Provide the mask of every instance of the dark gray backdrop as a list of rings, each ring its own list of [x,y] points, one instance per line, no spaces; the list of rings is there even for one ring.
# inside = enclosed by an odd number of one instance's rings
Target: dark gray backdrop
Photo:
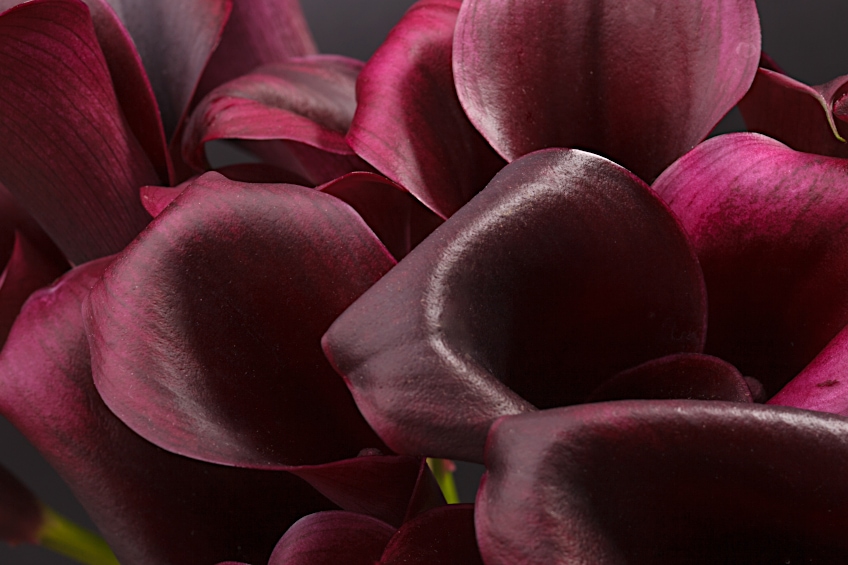
[[[820,84],[848,71],[848,50],[845,46],[844,22],[848,21],[848,3],[843,0],[758,0],[763,30],[763,47],[789,74],[810,84]],[[365,60],[381,42],[390,28],[413,2],[409,0],[301,0],[319,46],[323,52],[343,54]],[[27,442],[4,420],[0,417],[0,462],[14,472],[45,501],[62,513],[90,527],[91,523],[68,489]],[[10,548],[0,541],[0,565],[69,565],[73,562],[36,547]],[[464,500],[471,501],[479,474],[479,468],[461,468],[460,489]],[[742,128],[739,116],[732,115],[722,123],[722,132]]]

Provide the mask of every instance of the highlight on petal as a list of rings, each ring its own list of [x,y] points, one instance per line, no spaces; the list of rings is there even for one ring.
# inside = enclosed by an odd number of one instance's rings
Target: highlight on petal
[[[652,360],[622,372],[603,383],[589,395],[587,402],[636,399],[678,399],[719,400],[752,403],[754,398],[745,379],[736,368],[724,361],[715,357],[694,353],[680,353]]]
[[[172,452],[226,465],[272,468],[318,464],[354,457],[364,448],[387,449],[359,414],[350,394],[321,353],[320,338],[335,318],[395,263],[385,248],[350,207],[330,195],[294,185],[245,184],[209,172],[194,182],[118,258],[92,292],[85,308],[95,384],[109,407],[137,433]]]
[[[705,332],[705,298],[699,265],[676,219],[642,181],[605,158],[575,150],[545,150],[526,156],[503,169],[486,188],[432,234],[340,316],[323,338],[324,352],[348,384],[363,415],[391,448],[398,452],[480,462],[486,431],[498,416],[582,401],[602,382],[625,368],[671,353],[701,351]]]
[[[304,515],[335,507],[306,483],[288,473],[242,469],[214,465],[175,455],[159,448],[135,434],[109,411],[93,386],[88,347],[80,305],[111,259],[107,258],[75,268],[52,287],[35,292],[19,316],[0,355],[0,413],[7,417],[38,449],[68,483],[122,563],[152,563],[180,565],[236,559],[254,563],[264,562],[285,528]]]
[[[492,149],[466,117],[457,97],[451,65],[451,54],[454,28],[460,4],[460,0],[423,0],[414,4],[363,69],[356,84],[358,105],[347,139],[354,151],[378,170],[407,189],[432,210],[444,218],[448,217],[479,192],[505,163]]]
[[[848,485],[837,478],[848,463],[848,420],[827,414],[751,404],[677,400],[673,401],[627,401],[584,405],[504,418],[494,424],[487,445],[487,467],[476,502],[475,520],[480,550],[487,565],[561,565],[577,563],[655,563],[693,565],[723,563],[839,563],[848,559],[848,542],[842,533],[848,522]]]
[[[698,255],[704,273],[709,299],[709,328],[705,352],[734,364],[743,374],[760,380],[770,397],[800,372],[848,322],[848,223],[848,161],[794,151],[779,142],[757,134],[743,133],[720,136],[704,143],[671,166],[652,186],[681,220]]]
[[[760,68],[749,91],[739,103],[741,113],[749,130],[774,138],[799,151],[843,158],[848,158],[848,143],[844,140],[848,134],[848,125],[840,119],[833,119],[838,103],[848,91],[848,75],[837,78],[823,85],[808,86],[776,70]]]
[[[157,173],[125,122],[85,4],[76,0],[34,0],[6,11],[0,17],[0,130],[0,180],[14,195],[16,199],[45,229],[69,259],[76,263],[113,253],[123,248],[150,220],[137,198],[138,187],[159,182]]]
[[[579,0],[566,2],[493,0],[466,0],[461,7],[454,40],[453,67],[459,98],[469,118],[501,155],[510,161],[529,152],[546,147],[572,147],[594,151],[622,165],[650,183],[665,167],[700,142],[747,91],[757,70],[760,48],[760,27],[754,0],[645,0],[623,3],[613,0]]]
[[[41,504],[32,492],[18,479],[4,467],[0,465],[0,541],[13,545],[24,543],[37,543],[38,535],[44,520],[43,510]]]

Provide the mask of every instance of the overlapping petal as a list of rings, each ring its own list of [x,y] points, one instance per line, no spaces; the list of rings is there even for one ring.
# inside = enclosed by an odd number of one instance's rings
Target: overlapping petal
[[[76,0],[35,0],[10,9],[0,16],[0,134],[0,179],[25,209],[33,215],[72,262],[77,263],[119,251],[148,223],[149,217],[137,198],[138,186],[159,183],[158,175],[125,121],[85,4]]]
[[[377,169],[403,186],[442,217],[448,217],[484,187],[495,173],[505,164],[476,130],[465,115],[456,94],[451,63],[453,33],[460,4],[460,0],[422,0],[413,6],[366,65],[356,85],[358,105],[347,139],[357,153]]]
[[[105,259],[76,268],[55,285],[35,293],[23,309],[0,356],[0,411],[36,446],[67,481],[121,561],[126,564],[155,563],[174,565],[196,562],[212,563],[231,558],[255,562],[265,561],[282,532],[301,516],[334,506],[299,478],[284,472],[248,470],[209,464],[169,453],[140,438],[113,415],[104,404],[93,386],[87,341],[80,308],[81,303],[110,260]]]
[[[504,418],[494,424],[487,446],[487,470],[477,497],[475,518],[480,549],[486,564],[570,565],[576,563],[757,564],[796,562],[839,563],[848,559],[848,543],[843,533],[848,524],[848,484],[838,478],[848,463],[848,420],[827,414],[749,404],[676,400],[672,401],[631,401],[591,404]]]
[[[454,43],[453,66],[459,98],[470,119],[500,154],[509,161],[543,147],[573,147],[597,152],[616,161],[650,183],[670,163],[700,142],[744,94],[754,78],[760,53],[760,28],[754,0],[645,0],[623,3],[612,0],[547,1],[465,0],[460,11]]]
[[[479,461],[486,433],[493,420],[502,415],[583,401],[603,380],[628,367],[674,352],[698,352],[704,343],[706,305],[700,269],[680,226],[650,189],[630,173],[601,157],[580,151],[546,150],[529,155],[504,168],[482,192],[440,227],[344,313],[324,337],[324,351],[350,387],[361,411],[387,444],[398,452]]]
[[[848,161],[794,151],[781,143],[757,134],[741,133],[710,139],[675,163],[652,185],[680,218],[694,246],[703,269],[709,298],[709,329],[705,351],[735,365],[744,374],[760,380],[771,397],[814,358],[848,322]]]

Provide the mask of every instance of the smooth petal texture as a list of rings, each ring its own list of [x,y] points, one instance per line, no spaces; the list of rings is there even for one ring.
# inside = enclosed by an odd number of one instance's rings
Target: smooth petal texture
[[[386,545],[394,533],[395,528],[374,518],[350,512],[335,511],[317,513],[303,518],[293,525],[280,540],[275,549],[267,565],[336,565],[342,563],[353,565],[373,565],[378,562]]]
[[[704,273],[709,299],[709,329],[705,352],[734,364],[742,373],[762,381],[768,396],[774,395],[827,345],[848,321],[848,195],[848,161],[793,151],[780,143],[760,135],[745,133],[722,136],[709,140],[679,160],[656,181],[653,188],[666,200],[681,220],[697,252]]]
[[[285,472],[247,470],[208,464],[166,452],[138,436],[117,419],[101,400],[92,383],[89,352],[80,309],[82,301],[109,261],[105,259],[76,268],[52,287],[34,293],[19,317],[0,356],[0,412],[22,431],[70,485],[123,565],[209,563],[230,559],[264,563],[282,532],[300,516],[334,507],[305,482]]]
[[[473,506],[469,504],[453,504],[428,511],[414,520],[405,523],[389,541],[378,565],[483,565],[477,545],[474,528]]]
[[[640,365],[617,374],[592,392],[588,398],[588,402],[635,399],[675,399],[720,400],[751,403],[753,401],[752,394],[744,378],[735,367],[720,359],[703,354],[681,353],[649,361]]]
[[[323,185],[318,190],[333,195],[347,203],[358,212],[397,260],[401,259],[442,223],[442,219],[425,207],[402,187],[381,176],[365,172],[354,172]]]
[[[354,153],[344,138],[356,108],[355,81],[363,63],[341,56],[317,55],[312,57],[294,58],[282,63],[264,66],[247,75],[240,77],[217,88],[201,101],[187,126],[183,144],[185,160],[199,169],[208,168],[204,152],[204,143],[220,139],[285,140],[301,143],[333,154],[350,155]]]
[[[219,44],[205,68],[196,96],[202,97],[215,87],[248,72],[261,65],[283,61],[289,58],[315,54],[317,50],[301,8],[299,0],[238,0],[233,3],[232,12],[228,20]]]
[[[480,462],[486,431],[497,416],[581,401],[599,384],[621,370],[670,353],[701,350],[705,332],[705,297],[698,263],[676,220],[643,182],[606,159],[582,151],[546,150],[529,155],[504,168],[482,192],[424,241],[339,318],[324,337],[324,349],[336,369],[344,376],[362,413],[387,444],[397,452]]]
[[[777,563],[840,563],[848,559],[848,542],[842,533],[848,525],[848,485],[838,478],[848,463],[848,420],[826,414],[749,404],[677,400],[673,401],[632,401],[592,404],[505,418],[494,424],[487,446],[487,471],[476,500],[476,530],[486,565],[685,564],[745,563],[753,565]]]
[[[848,416],[848,365],[848,326],[835,337],[821,353],[777,394],[768,401],[769,404],[788,406]]]
[[[124,120],[113,89],[110,75],[96,38],[86,6],[77,0],[34,0],[11,9],[0,16],[0,114],[0,179],[23,207],[33,215],[72,262],[77,263],[116,252],[124,247],[148,223],[149,217],[136,197],[139,186],[158,183],[157,174]]]
[[[448,217],[479,192],[505,163],[491,148],[465,116],[456,94],[451,63],[453,33],[460,0],[423,0],[414,4],[368,63],[357,81],[357,99],[359,103],[347,139],[356,152],[379,171],[406,188],[432,210],[444,218]]]
[[[43,510],[41,504],[32,492],[19,480],[4,467],[0,466],[0,541],[13,545],[24,543],[37,543],[40,530],[44,520]]]
[[[760,67],[750,90],[740,102],[739,107],[748,129],[774,138],[799,151],[843,158],[848,158],[848,143],[844,140],[848,134],[848,125],[839,119],[834,119],[835,104],[848,92],[848,75],[837,78],[823,85],[809,86],[793,79],[775,70]]]
[[[623,3],[613,0],[579,0],[567,2],[492,0],[465,0],[461,8],[455,34],[453,66],[459,99],[472,122],[507,161],[544,147],[573,147],[601,153],[650,182],[668,165],[700,142],[747,91],[756,71],[760,53],[759,21],[754,0],[642,0]]]
[[[346,307],[395,263],[363,221],[344,203],[328,195],[295,185],[243,184],[209,172],[184,191],[113,264],[86,304],[86,324],[92,349],[93,371],[96,385],[108,406],[138,434],[171,451],[203,460],[237,466],[268,467],[318,464],[356,456],[363,448],[385,448],[359,414],[348,391],[321,354],[320,336]]]

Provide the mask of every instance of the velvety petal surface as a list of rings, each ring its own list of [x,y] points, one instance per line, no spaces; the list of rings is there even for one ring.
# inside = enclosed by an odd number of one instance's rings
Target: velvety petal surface
[[[705,352],[731,362],[744,374],[760,380],[770,397],[808,364],[848,322],[848,161],[795,151],[776,141],[754,133],[731,134],[709,140],[672,165],[652,186],[679,216],[696,250],[703,270],[709,298],[709,329]]]
[[[289,185],[239,183],[209,172],[184,191],[110,267],[85,306],[96,386],[110,408],[138,434],[171,451],[204,460],[238,466],[272,467],[316,464],[354,457],[364,448],[386,449],[358,412],[350,394],[321,353],[320,338],[335,318],[395,263],[359,216],[340,200],[311,189]]]
[[[356,152],[378,170],[403,186],[439,215],[447,218],[484,187],[505,163],[491,148],[466,117],[457,97],[451,65],[453,33],[460,4],[460,0],[423,0],[414,4],[365,67],[357,82],[357,99],[359,103],[347,139]]]
[[[740,102],[739,107],[748,129],[776,139],[799,151],[844,158],[848,158],[848,143],[844,140],[848,134],[848,124],[833,116],[838,102],[848,93],[848,76],[839,77],[823,85],[808,86],[776,70],[760,67],[750,90]]]
[[[691,353],[681,353],[652,360],[617,374],[592,392],[588,398],[588,402],[635,399],[679,399],[720,400],[751,403],[753,400],[751,392],[744,378],[735,367],[720,359],[707,355]]]
[[[461,8],[454,38],[453,67],[459,98],[470,119],[500,154],[509,161],[543,147],[573,147],[597,152],[616,161],[650,183],[670,163],[700,142],[747,91],[756,71],[760,53],[760,27],[754,0],[644,0],[622,3],[615,0],[580,0],[567,2],[492,0],[465,0]]]
[[[36,292],[24,307],[0,356],[0,412],[22,431],[69,484],[123,564],[184,565],[188,563],[213,563],[228,559],[259,563],[266,561],[276,541],[290,524],[306,514],[334,507],[306,483],[286,472],[249,470],[212,465],[166,452],[138,436],[117,419],[101,400],[92,383],[88,347],[80,307],[90,288],[99,278],[109,258],[78,267],[52,287]]]
[[[483,191],[433,233],[355,303],[333,325],[322,341],[329,359],[346,380],[362,413],[387,444],[398,452],[479,462],[486,432],[497,416],[583,401],[597,385],[621,370],[670,353],[701,350],[705,332],[705,298],[700,269],[680,227],[661,201],[633,175],[606,159],[582,151],[546,150],[526,156],[503,169]]]
[[[473,504],[453,504],[428,511],[415,519],[405,523],[389,541],[378,565],[483,565],[475,537]]]
[[[843,533],[848,524],[848,485],[838,478],[848,463],[848,420],[827,414],[749,404],[677,400],[673,401],[628,401],[583,405],[501,419],[494,425],[487,446],[487,472],[478,491],[475,516],[478,540],[486,565],[633,564],[703,564],[840,563],[848,559],[848,543]]]
[[[149,218],[137,198],[138,186],[158,183],[158,176],[124,120],[85,4],[75,0],[36,0],[11,9],[0,16],[0,113],[0,181],[12,192],[19,203],[36,218],[71,261],[76,263],[119,251],[145,226]]]
[[[0,541],[13,545],[24,543],[36,543],[44,518],[42,507],[35,495],[17,478],[4,467],[0,465]]]

